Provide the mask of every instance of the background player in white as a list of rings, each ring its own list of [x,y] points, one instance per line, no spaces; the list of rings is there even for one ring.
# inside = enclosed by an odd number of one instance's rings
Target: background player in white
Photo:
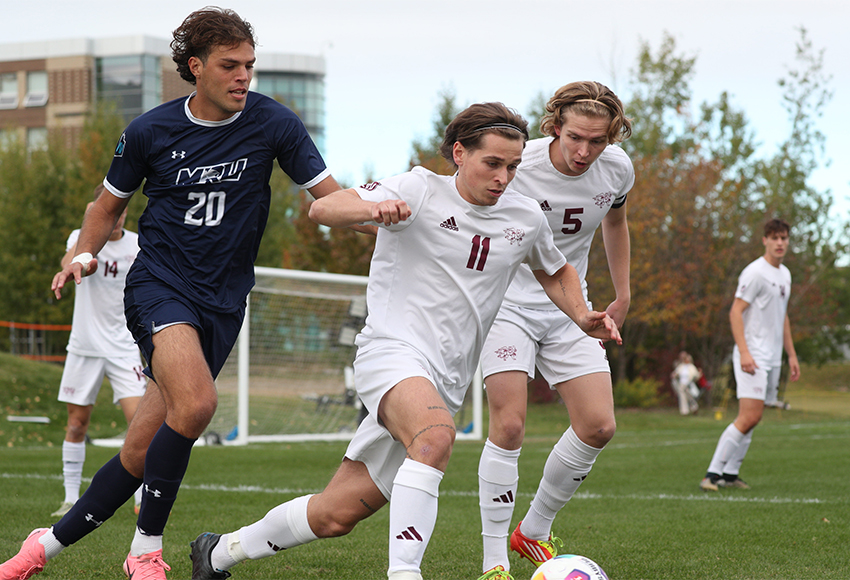
[[[120,405],[129,425],[145,389],[146,380],[139,351],[126,325],[123,302],[126,275],[138,252],[138,235],[123,228],[126,217],[126,210],[120,217],[106,243],[96,257],[103,264],[102,275],[91,277],[77,287],[74,299],[73,321],[58,399],[67,404],[68,422],[62,450],[65,497],[58,510],[50,515],[57,517],[63,516],[79,498],[86,447],[85,441],[94,405],[105,375],[109,379],[113,392],[113,403]],[[76,245],[80,230],[71,231],[61,263],[64,269],[76,254]],[[94,200],[102,194],[104,188],[102,183],[95,188]],[[136,506],[141,502],[141,487],[136,492]]]
[[[673,371],[671,374],[671,383],[678,400],[680,414],[684,416],[697,412],[698,408],[698,404],[697,399],[699,395],[699,388],[696,383],[702,375],[702,371],[695,366],[691,355],[685,351],[681,351],[678,357]]]
[[[787,267],[782,263],[788,250],[790,225],[782,219],[771,219],[764,226],[763,244],[765,248],[765,254],[747,266],[740,275],[734,301],[730,311],[730,323],[735,344],[733,351],[733,365],[739,408],[737,417],[722,433],[707,472],[699,487],[706,491],[717,491],[719,487],[749,489],[748,485],[739,476],[740,468],[752,441],[753,430],[761,420],[765,405],[774,405],[777,399],[783,347],[788,356],[791,381],[797,381],[800,375],[800,368],[793,342],[787,308],[791,287],[791,275]]]
[[[481,346],[509,284],[520,264],[526,262],[557,305],[576,319],[582,328],[602,339],[619,339],[619,333],[608,315],[587,311],[577,274],[554,245],[550,229],[537,203],[506,188],[518,167],[527,136],[526,121],[500,103],[480,103],[463,111],[448,125],[440,153],[459,168],[455,176],[439,176],[418,166],[406,174],[333,194],[312,204],[310,217],[332,228],[373,221],[380,225],[367,288],[368,318],[356,341],[355,388],[370,413],[358,429],[335,476],[321,494],[294,499],[271,510],[262,520],[223,536],[204,532],[192,543],[193,579],[227,578],[227,570],[241,560],[262,558],[315,539],[346,534],[359,522],[390,501],[389,579],[420,579],[420,565],[436,521],[439,488],[455,439],[454,417],[477,367]]]
[[[254,282],[254,262],[267,219],[271,195],[269,180],[275,162],[301,187],[318,197],[340,190],[307,131],[295,113],[270,98],[249,91],[255,59],[253,27],[233,11],[212,7],[192,12],[173,33],[172,56],[182,77],[197,87],[193,94],[161,105],[133,120],[120,138],[104,184],[107,190],[87,213],[77,245],[78,255],[54,279],[52,288],[59,298],[65,283],[94,273],[99,264],[92,258],[102,247],[133,194],[143,183],[148,205],[139,220],[139,252],[126,281],[125,310],[128,326],[149,365],[145,371],[154,377],[138,408],[121,451],[98,471],[85,494],[53,528],[32,531],[17,555],[0,566],[0,578],[26,578],[41,570],[48,560],[98,527],[144,483],[144,491],[135,533],[123,568],[128,577],[164,580],[170,567],[162,560],[162,535],[188,463],[192,447],[209,423],[218,403],[214,381],[237,338],[245,311],[246,298]]]
[[[490,412],[489,430],[479,465],[479,501],[481,506],[484,578],[498,580],[510,578],[507,544],[518,484],[518,460],[523,439],[527,405],[527,383],[537,366],[551,387],[557,390],[569,413],[571,425],[548,457],[540,485],[528,512],[511,537],[511,548],[538,565],[558,553],[550,533],[554,518],[588,474],[595,459],[615,433],[615,419],[610,371],[604,345],[588,336],[553,304],[524,265],[513,281],[480,355]],[[540,130],[548,136],[529,142],[512,187],[539,203],[552,229],[556,245],[579,274],[585,301],[587,297],[586,275],[589,251],[595,230],[601,223],[608,264],[617,298],[605,309],[618,326],[623,325],[630,303],[629,265],[630,248],[625,199],[634,182],[634,169],[627,155],[615,144],[630,136],[631,127],[618,97],[608,88],[596,82],[574,82],[558,89],[547,103]]]

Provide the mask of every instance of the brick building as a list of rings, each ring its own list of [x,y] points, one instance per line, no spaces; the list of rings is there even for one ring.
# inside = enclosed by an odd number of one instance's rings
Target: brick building
[[[147,36],[131,36],[114,38],[54,40],[0,45],[0,145],[13,136],[24,140],[29,148],[43,147],[50,134],[59,134],[69,145],[78,139],[87,114],[100,102],[107,100],[115,102],[118,111],[127,121],[160,104],[191,93],[194,87],[180,78],[170,57],[169,41]],[[276,98],[299,114],[319,148],[324,153],[324,83],[325,65],[323,57],[259,52],[251,89]]]

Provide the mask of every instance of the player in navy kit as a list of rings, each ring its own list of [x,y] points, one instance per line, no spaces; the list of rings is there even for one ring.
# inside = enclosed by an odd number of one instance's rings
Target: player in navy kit
[[[439,487],[456,437],[453,416],[459,409],[477,366],[482,344],[512,278],[522,262],[528,264],[557,305],[575,319],[580,328],[603,340],[620,339],[614,323],[605,313],[590,312],[582,296],[578,275],[557,249],[538,203],[507,188],[519,164],[527,136],[526,121],[501,103],[481,103],[462,111],[447,127],[440,154],[459,168],[455,176],[441,176],[421,168],[355,189],[341,191],[313,203],[309,217],[326,226],[345,227],[359,223],[379,224],[367,293],[369,317],[357,340],[358,352],[354,363],[357,392],[370,413],[356,431],[340,468],[322,493],[300,497],[272,509],[262,520],[225,535],[202,533],[192,545],[193,580],[227,579],[231,567],[244,560],[262,558],[317,539],[343,535],[382,506],[390,503],[389,559],[388,576],[391,580],[421,580],[420,565],[436,522]]]
[[[174,33],[173,58],[182,77],[197,86],[193,94],[152,109],[129,124],[120,140],[104,184],[108,192],[100,197],[86,217],[77,246],[78,256],[54,278],[53,288],[58,298],[65,283],[96,271],[97,261],[93,260],[135,190],[143,183],[148,204],[139,222],[139,254],[128,276],[125,300],[127,323],[150,366],[146,370],[157,382],[144,395],[121,452],[100,469],[86,492],[63,519],[48,530],[36,530],[28,537],[18,555],[0,566],[0,577],[26,578],[41,570],[46,561],[99,526],[144,483],[144,492],[136,532],[123,569],[128,576],[163,579],[169,567],[162,559],[162,534],[187,466],[192,446],[208,424],[218,404],[214,381],[237,337],[244,313],[246,297],[254,283],[253,264],[267,219],[270,196],[269,180],[275,160],[294,182],[318,198],[339,189],[298,116],[273,100],[248,90],[253,73],[255,40],[252,26],[230,10],[208,8],[191,13]]]

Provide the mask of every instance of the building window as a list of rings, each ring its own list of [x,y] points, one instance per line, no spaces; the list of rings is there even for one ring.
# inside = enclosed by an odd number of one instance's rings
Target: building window
[[[46,71],[33,71],[27,73],[27,93],[24,102],[24,107],[41,107],[46,105],[48,100],[48,76]]]
[[[36,127],[27,129],[27,151],[43,150],[47,149],[48,143],[48,131],[46,127]]]
[[[105,57],[97,59],[97,95],[99,100],[111,100],[116,102],[118,112],[128,121],[162,103],[162,89],[161,68],[157,57],[149,55],[135,55],[120,57]]]
[[[0,109],[13,109],[17,107],[18,103],[18,88],[17,73],[4,73],[0,75]]]

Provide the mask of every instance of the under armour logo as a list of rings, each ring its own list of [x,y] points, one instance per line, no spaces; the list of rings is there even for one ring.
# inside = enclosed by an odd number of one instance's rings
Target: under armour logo
[[[96,528],[97,527],[100,527],[103,523],[103,521],[99,521],[95,519],[92,515],[92,514],[88,513],[85,517],[85,520],[94,524]]]
[[[413,526],[410,526],[400,534],[396,536],[396,539],[401,540],[412,540],[423,541],[423,539]]]
[[[185,159],[186,153],[185,151],[172,151],[171,159],[175,159],[179,158],[181,159]]]
[[[156,489],[151,489],[146,483],[145,486],[145,491],[150,494],[157,498],[161,497],[162,496],[162,492],[161,491]]]

